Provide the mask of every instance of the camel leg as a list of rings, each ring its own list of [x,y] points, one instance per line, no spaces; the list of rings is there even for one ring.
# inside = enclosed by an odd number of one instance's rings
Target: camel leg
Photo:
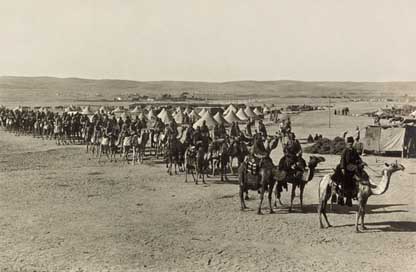
[[[257,214],[261,215],[262,213],[261,209],[264,197],[264,190],[265,192],[263,185],[260,189],[260,202],[258,207],[258,211]]]
[[[243,210],[247,209],[247,206],[245,205],[244,196],[243,198],[244,192],[244,186],[240,184],[240,189],[239,193],[240,199],[241,210]]]
[[[291,212],[292,211],[293,203],[295,197],[296,185],[294,184],[292,184],[291,199],[290,203],[289,212]]]
[[[273,185],[269,185],[268,192],[268,197],[269,205],[270,213],[272,214],[274,213],[272,205],[272,201],[273,189],[274,185],[273,187],[274,183]]]
[[[361,226],[363,230],[364,230],[368,229],[366,228],[364,222],[365,212],[366,214],[365,210],[366,204],[368,199],[363,199],[362,209],[361,218]]]
[[[300,204],[301,210],[303,213],[303,196],[305,185],[303,182],[300,186]]]

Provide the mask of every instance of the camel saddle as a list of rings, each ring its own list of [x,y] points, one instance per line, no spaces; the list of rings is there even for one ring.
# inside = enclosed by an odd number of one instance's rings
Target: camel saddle
[[[248,156],[246,160],[247,167],[246,168],[247,172],[251,174],[252,175],[257,175],[259,174],[259,170],[261,166],[262,162],[263,159],[258,158],[254,156]]]

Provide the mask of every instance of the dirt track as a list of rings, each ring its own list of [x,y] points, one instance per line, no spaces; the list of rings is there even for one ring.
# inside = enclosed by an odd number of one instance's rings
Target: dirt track
[[[411,271],[416,265],[416,205],[415,190],[416,160],[402,160],[407,172],[394,174],[390,189],[385,195],[370,198],[366,220],[369,230],[361,234],[354,233],[355,208],[338,207],[328,216],[334,228],[320,230],[316,212],[318,180],[338,162],[338,157],[326,156],[327,162],[321,165],[316,177],[307,186],[305,194],[305,211],[288,214],[286,208],[280,207],[275,214],[256,215],[255,211],[258,201],[257,193],[251,192],[252,199],[246,204],[253,209],[242,213],[239,209],[238,188],[235,184],[235,176],[229,183],[220,183],[217,178],[209,180],[207,185],[185,184],[183,175],[168,177],[163,164],[127,165],[119,162],[99,164],[88,156],[81,146],[58,147],[53,143],[27,137],[19,137],[0,131],[0,268],[9,271],[43,271],[226,271]],[[382,161],[393,161],[389,158],[365,157],[371,168],[381,169]],[[288,193],[284,193],[283,201],[288,204]]]

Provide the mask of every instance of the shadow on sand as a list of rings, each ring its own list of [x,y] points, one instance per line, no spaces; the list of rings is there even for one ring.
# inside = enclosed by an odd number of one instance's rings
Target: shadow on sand
[[[378,231],[385,232],[416,232],[416,222],[410,221],[383,221],[381,222],[375,222],[367,223],[365,224],[368,229],[364,232]],[[353,224],[344,224],[346,225],[341,225],[333,226],[333,228],[349,227],[356,226]]]
[[[379,209],[383,209],[391,207],[404,206],[408,206],[405,204],[385,204],[381,205],[371,204],[366,205],[366,214],[388,214],[393,213],[408,212],[408,210],[401,209],[387,210],[377,210]],[[333,209],[334,210],[330,211],[330,206],[328,202],[327,209],[327,213],[342,214],[355,214],[358,209],[356,204],[351,207],[346,206],[342,206],[335,204],[333,205]],[[307,204],[303,206],[303,211],[300,211],[300,205],[296,202],[293,207],[293,212],[298,213],[317,213],[318,204]],[[290,203],[284,203],[287,205]]]

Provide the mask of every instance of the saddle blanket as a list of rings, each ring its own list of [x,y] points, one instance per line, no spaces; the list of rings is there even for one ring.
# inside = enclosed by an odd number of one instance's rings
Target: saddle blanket
[[[247,159],[247,172],[253,175],[258,175],[260,167],[260,159],[256,159],[256,158],[251,157]]]

